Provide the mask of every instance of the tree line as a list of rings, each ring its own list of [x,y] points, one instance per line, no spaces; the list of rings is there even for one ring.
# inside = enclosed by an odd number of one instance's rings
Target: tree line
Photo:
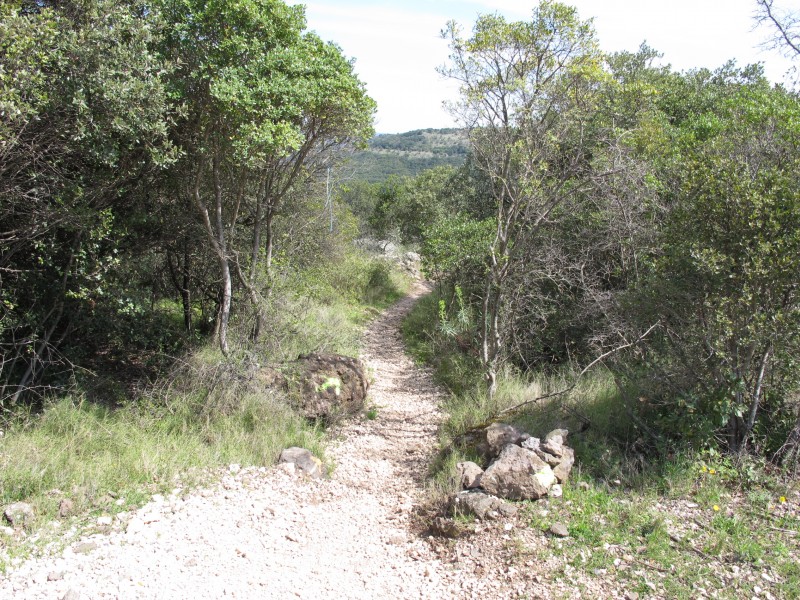
[[[76,361],[115,345],[122,348],[158,325],[143,318],[143,311],[164,299],[180,295],[185,331],[214,334],[223,353],[230,352],[228,331],[234,296],[245,300],[252,314],[249,336],[257,340],[264,326],[264,308],[270,296],[281,238],[289,242],[301,235],[289,216],[307,215],[322,173],[371,137],[375,105],[339,48],[305,29],[304,8],[275,0],[81,0],[69,1],[21,0],[0,5],[0,397],[0,408],[41,395],[36,391],[73,376]]]
[[[460,84],[461,96],[451,109],[470,135],[470,156],[461,170],[426,174],[425,195],[407,184],[389,212],[378,193],[372,215],[390,214],[403,240],[420,240],[427,274],[438,282],[445,301],[441,317],[443,331],[457,331],[461,349],[477,358],[485,373],[487,394],[492,394],[501,371],[527,372],[604,364],[614,378],[626,408],[620,418],[633,420],[653,447],[670,440],[723,446],[732,452],[753,451],[780,456],[797,455],[799,436],[797,355],[800,348],[800,106],[796,92],[767,81],[760,65],[740,67],[731,62],[714,71],[702,69],[679,73],[658,64],[659,53],[644,44],[638,51],[603,55],[591,22],[581,19],[574,8],[555,2],[541,2],[526,22],[510,22],[497,15],[482,15],[468,33],[452,22],[444,32],[452,53],[442,72]]]

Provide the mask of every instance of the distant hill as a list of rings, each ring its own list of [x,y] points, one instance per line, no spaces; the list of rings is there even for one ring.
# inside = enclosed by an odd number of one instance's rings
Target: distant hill
[[[464,163],[468,150],[468,143],[465,131],[460,129],[422,129],[399,134],[377,134],[369,143],[369,148],[354,155],[351,164],[356,178],[372,182],[381,182],[391,175],[406,176],[414,176],[427,169],[447,165],[458,167]]]

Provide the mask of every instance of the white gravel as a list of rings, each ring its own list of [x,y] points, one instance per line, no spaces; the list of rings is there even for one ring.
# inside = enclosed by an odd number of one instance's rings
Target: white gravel
[[[400,320],[424,289],[420,287],[374,322],[365,336],[364,357],[375,376],[370,396],[377,407],[377,419],[369,421],[359,417],[336,430],[329,456],[335,466],[330,479],[312,480],[293,474],[286,468],[232,468],[214,488],[157,498],[131,516],[126,526],[110,533],[92,535],[72,544],[61,556],[28,561],[0,580],[0,599],[170,598],[445,598],[463,596],[461,588],[473,590],[483,587],[471,574],[458,572],[456,565],[441,563],[428,540],[416,534],[412,528],[413,512],[423,496],[423,480],[434,445],[436,428],[441,418],[437,405],[439,393],[429,377],[404,354],[399,331]]]

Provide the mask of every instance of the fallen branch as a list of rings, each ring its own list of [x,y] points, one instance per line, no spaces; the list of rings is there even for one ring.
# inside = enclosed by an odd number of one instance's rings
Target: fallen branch
[[[581,377],[596,365],[611,355],[638,344],[650,334],[660,323],[655,323],[634,341],[614,348],[597,357],[579,372],[570,386],[561,390],[530,399],[499,411],[479,425],[474,426],[455,437],[447,447],[452,447],[453,445],[487,427],[501,418],[517,413],[526,407],[543,401],[552,398],[564,395],[575,389]],[[574,411],[572,412],[588,427],[590,423],[588,418]]]

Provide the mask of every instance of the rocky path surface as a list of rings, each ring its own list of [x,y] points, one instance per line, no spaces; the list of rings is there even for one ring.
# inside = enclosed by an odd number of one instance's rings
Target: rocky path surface
[[[412,293],[377,319],[366,333],[363,356],[373,373],[372,399],[378,410],[376,420],[357,418],[337,429],[328,456],[334,466],[330,479],[311,480],[282,468],[232,468],[216,486],[183,495],[158,496],[119,526],[84,538],[57,557],[27,561],[0,582],[0,599],[182,598],[437,598],[470,597],[486,584],[464,563],[454,562],[414,526],[414,511],[424,497],[423,483],[441,416],[438,409],[439,392],[429,376],[404,354],[399,327],[402,318],[425,289],[419,284]]]

